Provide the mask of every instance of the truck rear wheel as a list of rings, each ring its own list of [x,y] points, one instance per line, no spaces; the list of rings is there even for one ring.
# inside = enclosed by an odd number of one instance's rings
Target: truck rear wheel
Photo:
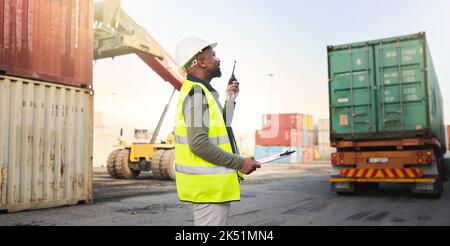
[[[172,149],[164,151],[161,162],[160,163],[160,168],[163,179],[171,180],[175,180],[176,179],[175,168],[175,153],[174,149]]]
[[[432,184],[423,184],[419,183],[413,184],[412,193],[418,195],[425,197],[438,199],[441,197],[443,189],[443,183],[441,178],[440,177],[436,177],[436,183]],[[431,186],[428,188],[424,188],[424,186]]]
[[[162,175],[161,164],[165,150],[157,150],[155,154],[152,156],[151,165],[151,170],[155,177],[159,179],[163,179]]]
[[[109,175],[113,178],[118,178],[118,175],[116,171],[115,170],[115,163],[118,155],[120,151],[120,149],[117,149],[110,153],[107,160],[107,170]]]
[[[140,171],[138,171],[131,169],[129,165],[130,163],[129,159],[130,151],[127,149],[123,149],[118,153],[115,164],[115,170],[119,178],[126,179],[134,179],[138,177],[140,173]]]

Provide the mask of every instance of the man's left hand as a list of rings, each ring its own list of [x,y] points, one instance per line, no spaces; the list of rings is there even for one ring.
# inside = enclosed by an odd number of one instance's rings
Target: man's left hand
[[[226,90],[227,97],[227,101],[232,102],[234,102],[237,97],[239,93],[239,82],[236,81],[232,84],[228,85],[227,92]]]

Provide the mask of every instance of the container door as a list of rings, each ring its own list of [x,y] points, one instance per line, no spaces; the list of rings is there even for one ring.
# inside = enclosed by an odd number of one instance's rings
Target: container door
[[[380,132],[388,133],[391,132],[404,132],[422,130],[428,128],[427,104],[426,100],[425,77],[424,40],[411,40],[413,41],[395,42],[385,44],[381,43],[375,46],[376,54],[376,72],[378,91],[378,127]]]
[[[376,132],[376,108],[375,97],[373,48],[367,45],[367,46],[356,48],[351,48],[344,50],[333,51],[329,53],[330,74],[331,116],[331,130],[336,134],[368,134]]]

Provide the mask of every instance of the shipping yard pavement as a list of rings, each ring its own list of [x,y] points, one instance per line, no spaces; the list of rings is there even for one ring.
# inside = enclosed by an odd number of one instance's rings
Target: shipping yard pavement
[[[264,166],[261,170],[248,177],[242,185],[241,202],[232,204],[229,226],[281,226],[310,225],[314,226],[329,225],[333,226],[424,225],[450,225],[450,188],[447,182],[442,199],[430,199],[411,195],[407,186],[394,184],[382,185],[379,190],[368,191],[362,195],[340,197],[330,190],[327,180],[330,173],[330,164],[322,162],[307,164],[284,165],[276,164]],[[0,215],[0,225],[90,225],[101,225],[114,226],[118,225],[155,226],[188,226],[193,225],[191,205],[177,201],[175,182],[155,180],[151,173],[145,174],[137,180],[133,181],[111,179],[102,168],[96,168],[94,178],[94,203],[91,204]]]

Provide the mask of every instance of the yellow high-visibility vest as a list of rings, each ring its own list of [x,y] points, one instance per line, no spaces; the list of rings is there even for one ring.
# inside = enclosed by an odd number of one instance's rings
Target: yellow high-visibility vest
[[[187,131],[187,127],[183,112],[183,104],[193,87],[197,85],[204,91],[208,103],[209,111],[209,127],[208,134],[209,140],[223,150],[229,153],[233,153],[225,122],[221,111],[216,100],[209,90],[202,84],[186,80],[181,88],[179,101],[177,107],[177,111],[175,129],[175,156],[176,184],[178,196],[181,201],[196,203],[222,203],[240,200],[240,195],[239,176],[244,176],[236,170],[214,164],[204,160],[192,152],[188,144]]]

